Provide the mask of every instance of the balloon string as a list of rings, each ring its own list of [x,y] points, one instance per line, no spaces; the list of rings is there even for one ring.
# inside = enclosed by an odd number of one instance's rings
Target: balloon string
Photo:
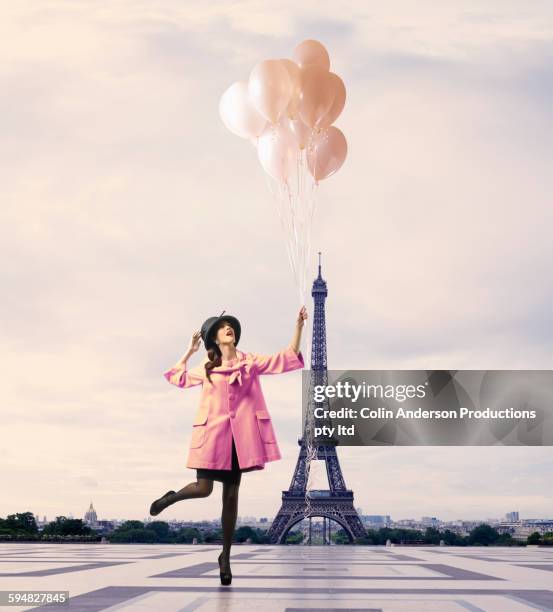
[[[282,206],[281,205],[282,200],[281,193],[277,193],[273,186],[273,179],[264,172],[269,189],[276,207],[285,236],[290,236],[290,231],[289,224]],[[295,276],[295,264],[291,247],[289,240],[286,240],[286,250],[291,267]],[[278,191],[280,192],[280,184],[277,184]]]
[[[286,182],[280,182],[264,173],[277,211],[284,234],[287,254],[296,284],[300,305],[305,305],[307,292],[307,280],[311,261],[311,236],[314,213],[314,202],[317,191],[318,183],[309,170],[308,156],[310,156],[312,167],[315,173],[317,169],[317,148],[313,146],[313,129],[308,146],[298,152],[293,169],[296,175],[288,177]],[[304,439],[306,478],[304,508],[304,518],[308,517],[312,511],[312,491],[320,468],[317,450],[314,440],[314,416],[312,410],[308,410],[305,416],[305,421],[302,425],[302,435]],[[305,335],[305,344],[310,350],[312,322]],[[313,373],[311,370],[309,384],[309,397],[312,397]],[[308,406],[312,408],[310,401]]]

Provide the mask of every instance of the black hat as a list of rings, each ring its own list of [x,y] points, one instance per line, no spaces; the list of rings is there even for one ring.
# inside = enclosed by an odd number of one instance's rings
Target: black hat
[[[201,336],[206,350],[213,348],[220,352],[218,346],[211,337],[218,324],[223,320],[228,321],[234,331],[235,337],[235,346],[238,344],[241,333],[241,326],[239,320],[233,316],[229,315],[223,316],[225,310],[217,317],[210,317],[204,322],[201,328]]]

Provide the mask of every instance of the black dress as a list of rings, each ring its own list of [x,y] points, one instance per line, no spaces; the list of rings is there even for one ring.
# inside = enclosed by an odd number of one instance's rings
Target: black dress
[[[197,468],[196,470],[198,479],[202,478],[235,484],[239,484],[241,480],[241,475],[243,472],[247,472],[261,468],[254,466],[246,468],[240,468],[235,446],[234,438],[232,435],[232,464],[230,470],[220,469]]]

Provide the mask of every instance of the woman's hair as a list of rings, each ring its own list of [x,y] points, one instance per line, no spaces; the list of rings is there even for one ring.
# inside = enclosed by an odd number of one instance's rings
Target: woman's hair
[[[213,384],[211,379],[210,372],[213,368],[220,366],[222,363],[222,358],[221,351],[217,345],[213,348],[208,349],[207,353],[209,361],[206,362],[205,365],[206,376],[210,383]],[[222,320],[213,331],[212,336],[213,342],[216,339],[218,331],[226,322],[225,320]]]
[[[208,357],[209,361],[206,362],[205,365],[206,376],[210,383],[213,384],[211,379],[210,372],[213,368],[220,366],[222,363],[222,357],[220,352],[214,348],[210,348],[207,352]]]

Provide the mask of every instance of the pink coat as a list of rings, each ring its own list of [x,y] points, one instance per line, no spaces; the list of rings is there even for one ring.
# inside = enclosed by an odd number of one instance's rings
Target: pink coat
[[[272,355],[261,355],[243,352],[237,349],[237,360],[224,362],[210,372],[213,385],[206,378],[204,364],[208,361],[207,356],[199,366],[188,369],[181,366],[171,368],[163,374],[170,383],[183,388],[202,384],[200,404],[193,422],[191,441],[186,466],[190,468],[231,469],[232,436],[234,437],[237,456],[241,468],[254,467],[262,470],[266,462],[282,459],[270,416],[266,406],[258,375],[282,373],[305,367],[302,352],[296,353],[290,343],[285,349]]]

